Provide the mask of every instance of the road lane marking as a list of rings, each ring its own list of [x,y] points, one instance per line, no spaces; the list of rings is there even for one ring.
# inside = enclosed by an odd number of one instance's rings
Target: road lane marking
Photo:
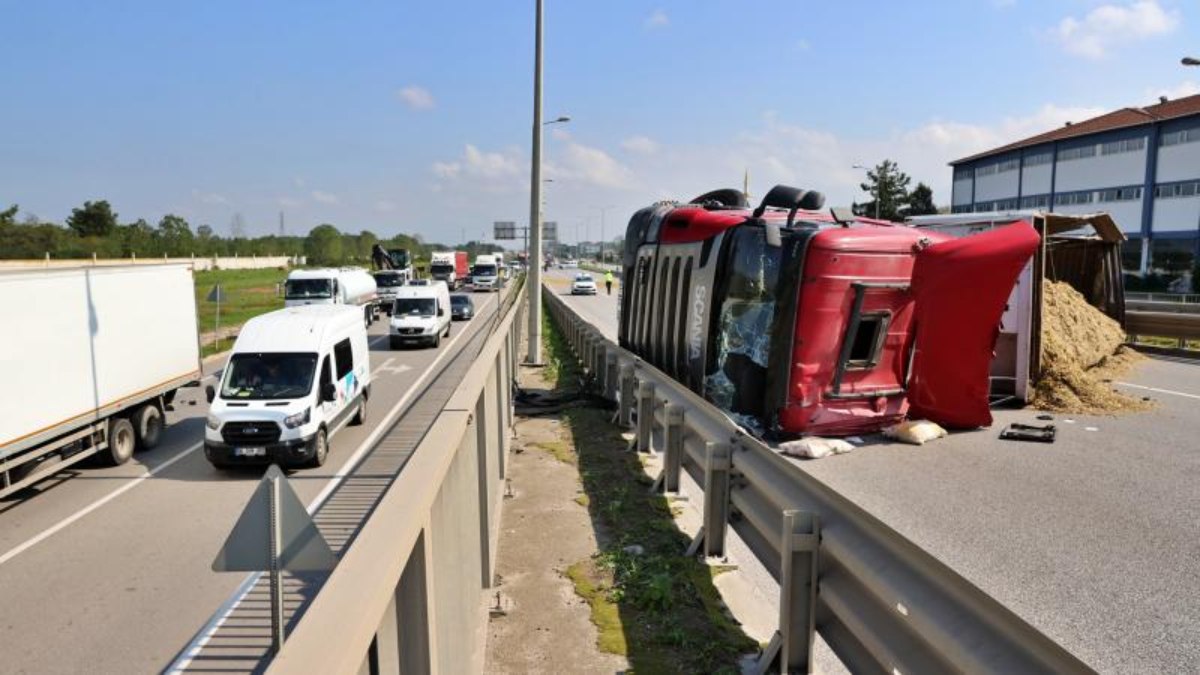
[[[1200,395],[1193,394],[1171,390],[1152,387],[1116,381],[1112,383],[1122,386],[1154,392],[1174,395],[1193,399],[1200,400]]]
[[[4,564],[43,541],[150,478],[163,471],[190,454],[203,446],[203,441],[193,445],[174,457],[164,462],[148,472],[135,478],[129,483],[121,487],[62,520],[0,556],[0,565]]]
[[[405,392],[401,398],[385,416],[316,497],[308,504],[307,509],[310,514],[315,512],[359,463],[368,450],[374,447],[381,435],[390,428],[395,418],[416,392],[422,388],[426,379],[437,370],[441,361],[454,352],[456,343],[471,332],[466,330],[457,332],[446,347]],[[224,602],[165,672],[174,674],[184,672],[228,619],[262,576],[263,572],[254,572],[249,574],[232,596]],[[483,304],[485,312],[492,300],[490,296]]]

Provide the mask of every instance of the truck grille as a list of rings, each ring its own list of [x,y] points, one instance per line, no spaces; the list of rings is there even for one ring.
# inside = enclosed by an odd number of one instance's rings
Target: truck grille
[[[397,333],[401,335],[420,335],[424,330],[420,328],[411,328],[413,327],[405,328],[397,328]]]
[[[276,423],[268,421],[232,421],[224,424],[221,431],[222,437],[227,444],[241,446],[259,446],[272,444],[278,441],[281,435],[281,429]]]

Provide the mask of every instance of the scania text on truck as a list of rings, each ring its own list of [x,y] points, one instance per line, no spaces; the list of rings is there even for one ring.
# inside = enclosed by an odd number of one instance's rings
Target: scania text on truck
[[[204,446],[207,459],[219,469],[235,465],[273,462],[286,466],[321,466],[328,456],[330,440],[348,421],[359,425],[366,419],[371,380],[367,334],[358,310],[340,305],[319,305],[284,309],[255,317],[244,325],[231,352],[218,387],[207,389],[210,406],[205,425]]]
[[[355,305],[361,308],[365,326],[369,326],[374,320],[378,303],[378,289],[374,278],[364,269],[351,267],[296,270],[290,272],[285,282],[285,308],[308,305],[333,304]]]
[[[472,291],[499,291],[501,283],[497,261],[495,255],[478,255],[471,273]]]
[[[468,255],[465,251],[444,251],[432,253],[430,269],[431,277],[435,280],[444,281],[450,290],[455,290],[467,282],[470,273]]]
[[[4,308],[5,329],[0,332],[0,358],[5,386],[0,388],[0,498],[96,454],[114,466],[128,462],[136,449],[151,449],[159,443],[176,390],[201,378],[196,305],[191,266],[184,264],[152,265],[0,271],[0,307]]]

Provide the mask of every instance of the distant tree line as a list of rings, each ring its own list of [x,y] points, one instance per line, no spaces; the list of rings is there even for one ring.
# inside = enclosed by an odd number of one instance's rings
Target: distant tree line
[[[423,242],[419,236],[401,234],[383,240],[371,231],[363,230],[356,234],[341,231],[332,224],[320,224],[304,236],[221,237],[206,223],[193,228],[184,217],[171,214],[164,215],[155,226],[142,219],[122,224],[108,201],[97,200],[74,209],[64,225],[42,221],[31,214],[18,222],[19,205],[0,210],[0,259],[36,259],[48,255],[57,259],[90,258],[94,255],[101,258],[199,257],[268,255],[307,256],[309,264],[332,265],[369,263],[372,246],[380,242],[387,248],[406,248],[418,259],[428,259],[430,251],[455,247]],[[471,241],[464,249],[473,255],[501,250],[495,245]]]

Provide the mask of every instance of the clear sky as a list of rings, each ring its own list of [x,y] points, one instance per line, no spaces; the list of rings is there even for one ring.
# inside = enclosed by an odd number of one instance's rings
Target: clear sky
[[[242,214],[249,234],[274,232],[281,210],[293,235],[327,221],[345,231],[410,232],[448,243],[489,236],[493,220],[528,221],[534,0],[450,2],[152,1],[73,2],[0,0],[5,35],[0,40],[0,207],[17,202],[23,211],[58,223],[86,199],[108,199],[125,222],[173,212],[227,235],[235,212]],[[791,0],[547,0],[545,115],[571,115],[571,123],[547,127],[545,147],[546,219],[559,221],[563,241],[599,237],[602,206],[609,238],[622,229],[631,211],[661,198],[687,198],[716,187],[739,186],[747,169],[755,196],[779,181],[825,192],[833,206],[863,199],[853,165],[893,158],[915,179],[930,183],[940,204],[949,199],[950,160],[1108,110],[1199,92],[1200,68],[1182,68],[1179,57],[1200,54],[1200,6],[1192,0],[964,0],[940,2],[822,2]]]

